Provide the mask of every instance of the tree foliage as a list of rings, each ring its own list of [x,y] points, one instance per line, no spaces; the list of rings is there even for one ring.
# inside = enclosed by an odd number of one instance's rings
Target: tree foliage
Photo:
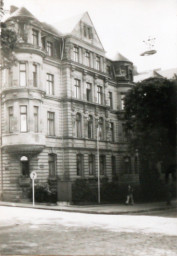
[[[7,28],[6,24],[5,23],[1,23],[1,33],[0,37],[1,43],[1,69],[9,68],[15,64],[16,60],[16,59],[14,51],[17,47],[18,39],[16,32],[11,29]]]
[[[176,82],[162,78],[150,78],[148,79],[136,84],[127,94],[125,98],[125,127],[130,140],[130,147],[132,151],[139,150],[140,167],[142,172],[149,173],[156,169],[156,165],[159,161],[163,163],[164,172],[166,172],[166,179],[171,171],[173,175],[175,170],[176,134]]]

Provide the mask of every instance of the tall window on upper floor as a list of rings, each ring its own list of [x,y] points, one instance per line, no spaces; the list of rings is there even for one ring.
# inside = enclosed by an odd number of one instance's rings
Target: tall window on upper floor
[[[100,155],[99,159],[100,165],[100,175],[105,175],[106,165],[106,160],[105,155]]]
[[[26,64],[24,63],[20,63],[19,65],[20,73],[19,82],[21,87],[25,87],[26,85]]]
[[[92,100],[92,84],[88,82],[86,84],[86,98],[88,102],[91,102]]]
[[[81,116],[80,112],[79,114],[78,112],[76,115],[76,136],[77,138],[81,138],[82,136],[82,123],[81,120],[82,122]]]
[[[47,73],[47,94],[52,95],[54,95],[54,75]]]
[[[27,106],[23,105],[21,106],[20,107],[20,131],[23,132],[27,132]]]
[[[33,64],[33,86],[36,87],[37,87],[37,64]]]
[[[110,132],[111,138],[111,142],[114,142],[114,123],[112,121],[110,124]]]
[[[109,76],[111,75],[111,68],[108,64],[106,67],[106,71]]]
[[[100,70],[100,65],[101,67],[100,62],[100,57],[98,56],[96,56],[96,69],[99,70]]]
[[[13,131],[13,107],[12,106],[8,108],[9,122],[9,132],[12,133]]]
[[[113,96],[112,92],[110,92],[108,93],[109,101],[109,105],[112,110],[113,107]]]
[[[102,86],[97,86],[97,103],[99,104],[103,104],[103,93]]]
[[[124,110],[125,106],[125,94],[121,94],[121,110]]]
[[[80,80],[78,79],[74,79],[74,97],[78,99],[80,99],[81,90],[80,85]]]
[[[39,120],[38,113],[38,106],[34,106],[34,110],[33,108],[34,114],[34,132],[36,132],[37,133],[39,129],[38,128],[39,123],[38,118]]]
[[[86,64],[89,68],[90,66],[90,52],[86,51],[85,54],[85,66]]]
[[[46,48],[48,56],[53,56],[53,46],[52,42],[48,41],[47,42],[47,47]]]
[[[47,127],[48,131],[48,135],[50,136],[54,136],[55,134],[55,113],[53,112],[47,112],[47,116],[48,122]]]
[[[73,57],[75,62],[79,62],[79,48],[76,46],[74,46],[73,53]]]
[[[9,68],[8,71],[8,79],[9,87],[13,86],[12,85],[13,77],[13,73],[11,68]]]
[[[88,120],[88,138],[91,139],[93,138],[93,118],[90,114]]]
[[[95,173],[95,156],[92,154],[90,154],[89,156],[89,160],[88,158],[89,164],[88,162],[89,166],[89,175],[94,175]]]
[[[102,117],[100,117],[98,121],[99,136],[99,140],[104,140],[104,122]]]
[[[33,29],[32,31],[32,35],[33,45],[38,46],[39,44],[39,32],[37,30]]]
[[[56,165],[57,155],[55,154],[49,154],[48,157],[49,172],[49,176],[50,178],[55,177],[56,177]]]
[[[76,157],[76,167],[77,171],[76,169],[77,173],[77,176],[83,176],[83,155],[81,154],[77,154]]]

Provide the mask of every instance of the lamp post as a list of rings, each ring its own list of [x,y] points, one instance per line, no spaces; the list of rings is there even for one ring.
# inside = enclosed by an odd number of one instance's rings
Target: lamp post
[[[100,205],[101,200],[100,191],[100,164],[99,157],[100,159],[99,154],[99,142],[100,132],[99,121],[99,117],[97,120],[97,137],[96,135],[97,141],[96,145],[97,149],[97,157],[98,171],[98,177],[97,181],[98,191],[98,202]]]

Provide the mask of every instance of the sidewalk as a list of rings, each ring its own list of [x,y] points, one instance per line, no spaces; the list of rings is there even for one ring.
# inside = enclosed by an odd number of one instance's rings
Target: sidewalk
[[[39,209],[48,210],[62,211],[69,212],[88,213],[93,214],[118,214],[116,215],[123,214],[130,214],[143,213],[147,213],[153,211],[165,210],[175,208],[177,208],[177,200],[173,200],[170,206],[167,206],[165,202],[141,203],[143,204],[128,205],[128,206],[122,204],[118,204],[90,205],[66,205],[62,204],[56,205],[43,204],[37,203],[33,206],[32,203],[16,203],[0,201],[0,206],[18,207],[27,208]]]

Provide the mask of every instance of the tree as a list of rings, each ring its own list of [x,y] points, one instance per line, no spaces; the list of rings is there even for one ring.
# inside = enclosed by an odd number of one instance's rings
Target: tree
[[[1,47],[0,52],[1,50],[1,62],[0,69],[10,68],[12,66],[16,63],[16,59],[14,51],[17,47],[18,39],[16,32],[11,29],[7,28],[6,24],[2,22],[1,23],[1,33],[0,37]]]
[[[155,187],[159,181],[159,175],[157,167],[158,163],[162,163],[164,174],[165,172],[166,182],[168,182],[169,174],[172,174],[173,179],[175,179],[176,155],[176,87],[177,89],[176,82],[162,78],[150,78],[148,79],[136,84],[127,94],[125,98],[125,128],[130,141],[130,150],[139,152],[140,170],[140,181],[144,188],[153,192],[153,186]]]

